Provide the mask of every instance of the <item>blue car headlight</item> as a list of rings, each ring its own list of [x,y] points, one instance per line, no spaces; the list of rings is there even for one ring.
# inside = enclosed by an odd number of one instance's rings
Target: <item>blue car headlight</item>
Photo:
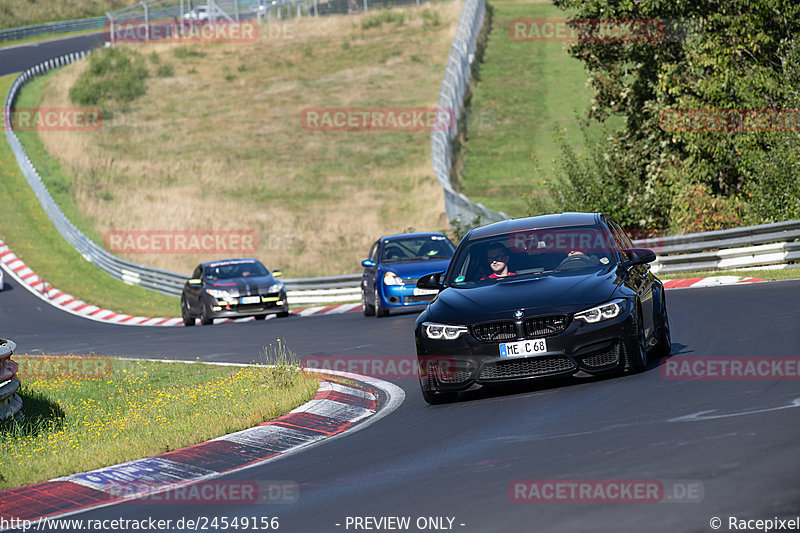
[[[402,278],[393,272],[389,271],[390,272],[386,272],[383,278],[383,284],[389,286],[396,286],[404,284]]]
[[[579,312],[574,315],[574,318],[578,320],[582,320],[588,323],[594,323],[613,318],[619,315],[624,308],[625,303],[625,299],[616,299],[595,307]]]

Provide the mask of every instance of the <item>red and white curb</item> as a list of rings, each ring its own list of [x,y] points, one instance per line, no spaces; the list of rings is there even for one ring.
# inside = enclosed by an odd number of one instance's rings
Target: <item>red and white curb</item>
[[[183,326],[181,317],[171,318],[133,316],[116,312],[98,307],[79,300],[53,287],[39,276],[11,251],[4,242],[0,239],[0,267],[25,288],[45,302],[71,314],[98,321],[113,324],[137,326]],[[326,306],[319,306],[291,311],[291,314],[303,317],[336,314],[350,312],[361,311],[361,303],[346,304]],[[241,322],[256,320],[252,317],[237,319],[217,319],[213,323]],[[275,314],[266,316],[268,319],[275,318]]]
[[[345,377],[360,383],[356,387],[329,381],[323,379],[315,396],[311,401],[274,420],[202,443],[165,453],[87,472],[69,475],[41,483],[0,491],[0,524],[24,520],[46,524],[46,519],[69,516],[90,508],[103,507],[141,498],[143,486],[148,497],[159,501],[158,494],[178,490],[197,483],[212,480],[230,472],[258,466],[367,427],[396,410],[404,402],[405,394],[400,387],[376,378],[341,372],[323,371],[323,373]],[[380,405],[376,390],[382,390],[384,398]],[[0,532],[9,528],[0,526]]]
[[[727,275],[725,276],[714,276],[702,278],[695,278],[677,279],[663,280],[664,288],[667,289],[690,288],[699,288],[738,284],[755,283],[764,281],[763,279],[757,278]]]

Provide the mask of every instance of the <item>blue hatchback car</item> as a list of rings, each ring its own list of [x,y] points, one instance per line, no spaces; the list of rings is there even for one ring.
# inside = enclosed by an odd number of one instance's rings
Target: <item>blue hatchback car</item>
[[[381,237],[371,246],[368,258],[361,263],[364,268],[361,284],[362,306],[364,315],[381,317],[389,314],[390,309],[411,308],[426,305],[439,291],[417,288],[416,283],[421,276],[434,272],[446,270],[455,248],[451,241],[442,233],[408,233]]]

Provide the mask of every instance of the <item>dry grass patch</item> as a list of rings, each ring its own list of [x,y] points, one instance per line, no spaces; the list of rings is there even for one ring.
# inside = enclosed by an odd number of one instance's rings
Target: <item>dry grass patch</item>
[[[281,268],[289,277],[354,273],[372,240],[381,234],[412,230],[446,230],[442,193],[430,168],[429,131],[331,132],[305,130],[301,124],[301,110],[312,107],[435,107],[442,75],[462,4],[448,3],[392,11],[391,22],[376,22],[382,13],[287,21],[280,33],[263,25],[256,43],[173,44],[169,43],[126,45],[145,55],[151,74],[146,95],[126,106],[110,105],[102,128],[95,132],[40,132],[44,145],[74,180],[71,192],[78,206],[99,234],[114,230],[239,230],[256,232],[260,241],[256,256],[271,268]],[[41,106],[71,106],[67,93],[87,64],[83,61],[65,68],[48,80]],[[224,255],[136,255],[123,256],[137,262],[189,273],[197,262]],[[173,66],[174,76],[159,77],[154,73],[165,64]]]

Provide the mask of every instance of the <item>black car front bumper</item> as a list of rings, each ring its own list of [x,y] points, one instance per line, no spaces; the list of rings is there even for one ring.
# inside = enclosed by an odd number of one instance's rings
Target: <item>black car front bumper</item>
[[[206,295],[206,305],[210,316],[215,319],[228,318],[241,318],[276,313],[288,313],[289,307],[285,292],[260,296],[261,302],[250,304],[240,304],[238,298],[234,301],[218,300],[212,296]]]
[[[514,342],[543,337],[547,344],[547,352],[532,356],[500,357],[500,341],[482,341],[476,338],[474,325],[469,327],[469,332],[454,340],[431,339],[426,336],[420,323],[415,331],[417,353],[422,387],[426,390],[444,392],[465,390],[475,384],[484,384],[585,374],[594,375],[624,371],[626,354],[637,349],[637,329],[630,307],[626,307],[617,317],[592,324],[573,319],[570,314],[568,326],[560,333],[528,336],[521,335],[501,342]],[[521,322],[517,322],[517,331],[522,332]]]

